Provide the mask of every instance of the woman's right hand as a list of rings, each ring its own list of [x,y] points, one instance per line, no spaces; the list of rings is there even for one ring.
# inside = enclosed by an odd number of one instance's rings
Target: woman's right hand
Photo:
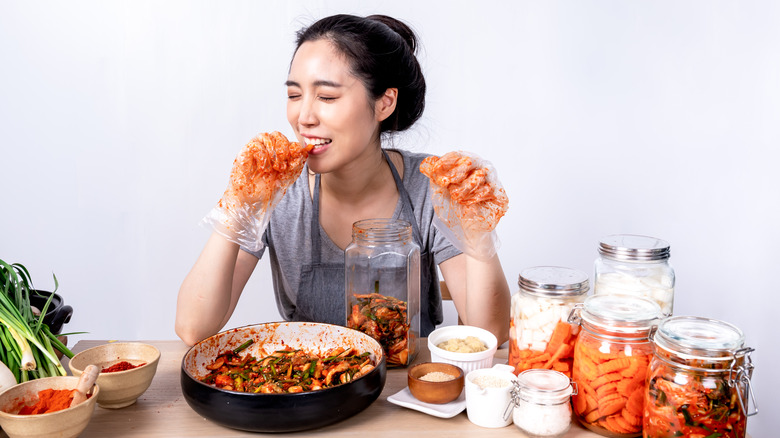
[[[298,177],[301,173],[311,147],[302,147],[297,143],[288,141],[284,135],[278,132],[259,134],[243,147],[234,161],[228,186],[219,202],[202,221],[225,238],[255,252],[262,248],[261,237],[267,226],[272,210],[283,196],[287,189]]]

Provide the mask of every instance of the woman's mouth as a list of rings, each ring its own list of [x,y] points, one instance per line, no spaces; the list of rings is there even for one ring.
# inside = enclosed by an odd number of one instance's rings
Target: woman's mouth
[[[312,147],[311,153],[315,153],[324,149],[328,145],[333,141],[331,139],[321,138],[317,138],[303,137],[307,145]]]

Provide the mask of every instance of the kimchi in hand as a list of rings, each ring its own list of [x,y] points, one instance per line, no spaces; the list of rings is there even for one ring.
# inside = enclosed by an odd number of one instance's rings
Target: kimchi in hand
[[[495,255],[498,241],[495,231],[497,224],[508,208],[508,198],[503,188],[495,175],[495,170],[489,162],[464,152],[460,151],[446,153],[443,157],[429,156],[420,164],[420,171],[430,179],[434,206],[440,228],[450,239],[457,248],[474,257],[485,260]]]
[[[204,219],[204,223],[211,225],[219,233],[229,240],[255,251],[263,247],[260,238],[268,223],[272,211],[289,187],[301,173],[311,147],[302,147],[296,142],[289,142],[285,136],[278,132],[259,134],[244,146],[234,161],[229,184],[218,204]]]

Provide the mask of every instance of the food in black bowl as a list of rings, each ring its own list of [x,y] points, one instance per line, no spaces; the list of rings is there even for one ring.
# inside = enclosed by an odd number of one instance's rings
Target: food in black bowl
[[[253,325],[225,331],[197,343],[185,355],[182,361],[181,384],[185,400],[197,413],[214,422],[227,427],[256,432],[289,432],[313,429],[337,422],[357,414],[378,398],[386,382],[386,359],[381,346],[375,339],[359,331],[336,325],[305,322],[278,322]],[[258,360],[252,364],[256,370],[273,362],[279,365],[272,371],[266,371],[262,378],[250,373],[252,366],[239,372],[237,368],[254,359]],[[352,361],[328,368],[338,354],[345,356],[358,356]],[[311,381],[317,364],[323,369],[313,387]],[[285,365],[284,361],[295,364],[295,369]],[[282,374],[272,383],[272,374]],[[311,356],[305,358],[295,349]],[[233,366],[225,366],[226,362],[232,362]],[[228,367],[236,370],[227,373]]]

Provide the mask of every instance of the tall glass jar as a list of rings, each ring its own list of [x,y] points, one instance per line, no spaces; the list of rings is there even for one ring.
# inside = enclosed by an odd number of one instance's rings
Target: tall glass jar
[[[660,306],[655,302],[643,297],[628,295],[593,295],[585,300],[582,306],[573,311],[569,319],[571,323],[579,323],[582,329],[575,345],[572,379],[578,385],[578,393],[572,396],[574,414],[581,424],[592,431],[608,437],[636,437],[642,435],[642,420],[645,389],[645,379],[652,354],[652,346],[648,336],[662,316]]]
[[[665,241],[652,237],[626,234],[607,236],[600,241],[598,249],[599,257],[595,260],[594,294],[625,294],[645,296],[657,302],[666,317],[673,313],[675,274],[670,262],[670,245]]]
[[[411,223],[402,220],[392,219],[367,219],[353,223],[352,242],[345,250],[345,290],[346,294],[347,326],[369,334],[380,342],[387,354],[387,367],[407,366],[415,358],[420,331],[420,247],[413,241]]]
[[[746,436],[746,417],[757,413],[757,409],[750,411],[748,402],[752,401],[755,408],[750,382],[753,366],[750,356],[753,349],[744,347],[744,335],[737,327],[721,321],[689,316],[675,316],[664,320],[652,337],[654,356],[651,362],[644,406],[644,436],[650,438],[668,438],[682,436],[708,436],[726,438],[741,438]]]
[[[573,326],[566,321],[575,304],[583,302],[589,290],[589,282],[587,274],[570,268],[549,266],[527,268],[521,272],[518,283],[519,291],[512,296],[511,305],[508,364],[515,367],[515,375],[529,369],[547,368],[561,372],[570,378],[573,358],[573,349],[579,330],[579,326]]]

